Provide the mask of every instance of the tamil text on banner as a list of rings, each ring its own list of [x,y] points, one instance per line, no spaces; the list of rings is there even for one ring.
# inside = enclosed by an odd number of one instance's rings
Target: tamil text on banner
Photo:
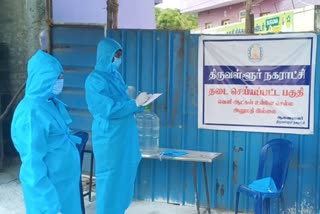
[[[248,36],[201,36],[199,40],[199,87],[198,91],[199,105],[198,123],[200,128],[222,130],[250,131],[284,133],[313,134],[314,100],[314,81],[316,46],[316,35],[311,33],[295,34]]]

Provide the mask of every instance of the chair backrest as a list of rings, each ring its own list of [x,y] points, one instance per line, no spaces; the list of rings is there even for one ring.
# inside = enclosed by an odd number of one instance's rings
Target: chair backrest
[[[257,177],[259,179],[266,177],[272,177],[277,187],[278,191],[282,192],[286,179],[290,161],[292,157],[293,151],[293,144],[289,140],[283,139],[274,139],[269,141],[261,148],[259,160],[259,167]],[[270,170],[266,173],[267,164],[267,160],[271,160]],[[271,153],[271,159],[269,158]]]

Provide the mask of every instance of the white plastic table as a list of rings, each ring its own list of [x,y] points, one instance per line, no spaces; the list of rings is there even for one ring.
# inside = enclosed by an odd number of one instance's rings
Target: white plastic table
[[[194,188],[195,200],[196,205],[197,213],[200,214],[199,201],[197,184],[196,167],[196,163],[202,163],[203,170],[205,182],[206,195],[207,201],[207,210],[209,214],[211,214],[210,195],[209,196],[208,180],[207,176],[206,163],[211,163],[217,158],[222,155],[222,153],[210,152],[201,151],[187,150],[183,150],[167,148],[158,148],[160,149],[156,152],[141,151],[142,157],[142,158],[149,159],[167,160],[182,161],[192,162],[192,172]],[[160,154],[164,151],[169,151],[167,150],[179,152],[182,151],[187,152],[187,154],[181,156],[175,157]]]

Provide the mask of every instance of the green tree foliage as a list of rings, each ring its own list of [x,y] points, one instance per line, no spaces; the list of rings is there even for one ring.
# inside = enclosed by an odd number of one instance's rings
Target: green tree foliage
[[[157,8],[155,9],[156,21],[157,29],[176,30],[187,30],[194,29],[198,27],[198,20],[196,16],[195,15],[185,14],[181,14],[179,10],[175,9],[163,9]]]

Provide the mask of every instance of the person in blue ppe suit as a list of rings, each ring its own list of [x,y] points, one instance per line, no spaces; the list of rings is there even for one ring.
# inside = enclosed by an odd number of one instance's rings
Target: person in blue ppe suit
[[[137,170],[141,157],[138,140],[138,132],[134,114],[143,110],[141,106],[148,98],[147,92],[140,93],[135,100],[130,98],[127,92],[128,88],[118,70],[121,63],[122,47],[114,40],[106,38],[99,42],[97,50],[97,62],[95,68],[87,78],[85,83],[86,97],[88,108],[93,117],[92,130],[92,139],[96,170],[96,214],[123,214],[130,204],[133,196],[134,184]]]
[[[11,134],[14,145],[19,153],[22,162],[20,170],[20,179],[22,186],[26,210],[26,214],[55,214],[59,213],[66,214],[82,214],[80,200],[80,189],[79,185],[80,177],[80,166],[79,153],[75,144],[81,142],[80,138],[71,134],[68,125],[71,120],[64,104],[55,97],[62,91],[63,85],[63,68],[56,58],[46,53],[47,45],[47,33],[42,32],[40,36],[41,49],[36,52],[28,62],[27,70],[28,74],[25,92],[25,96],[18,105],[14,113],[11,128]]]

